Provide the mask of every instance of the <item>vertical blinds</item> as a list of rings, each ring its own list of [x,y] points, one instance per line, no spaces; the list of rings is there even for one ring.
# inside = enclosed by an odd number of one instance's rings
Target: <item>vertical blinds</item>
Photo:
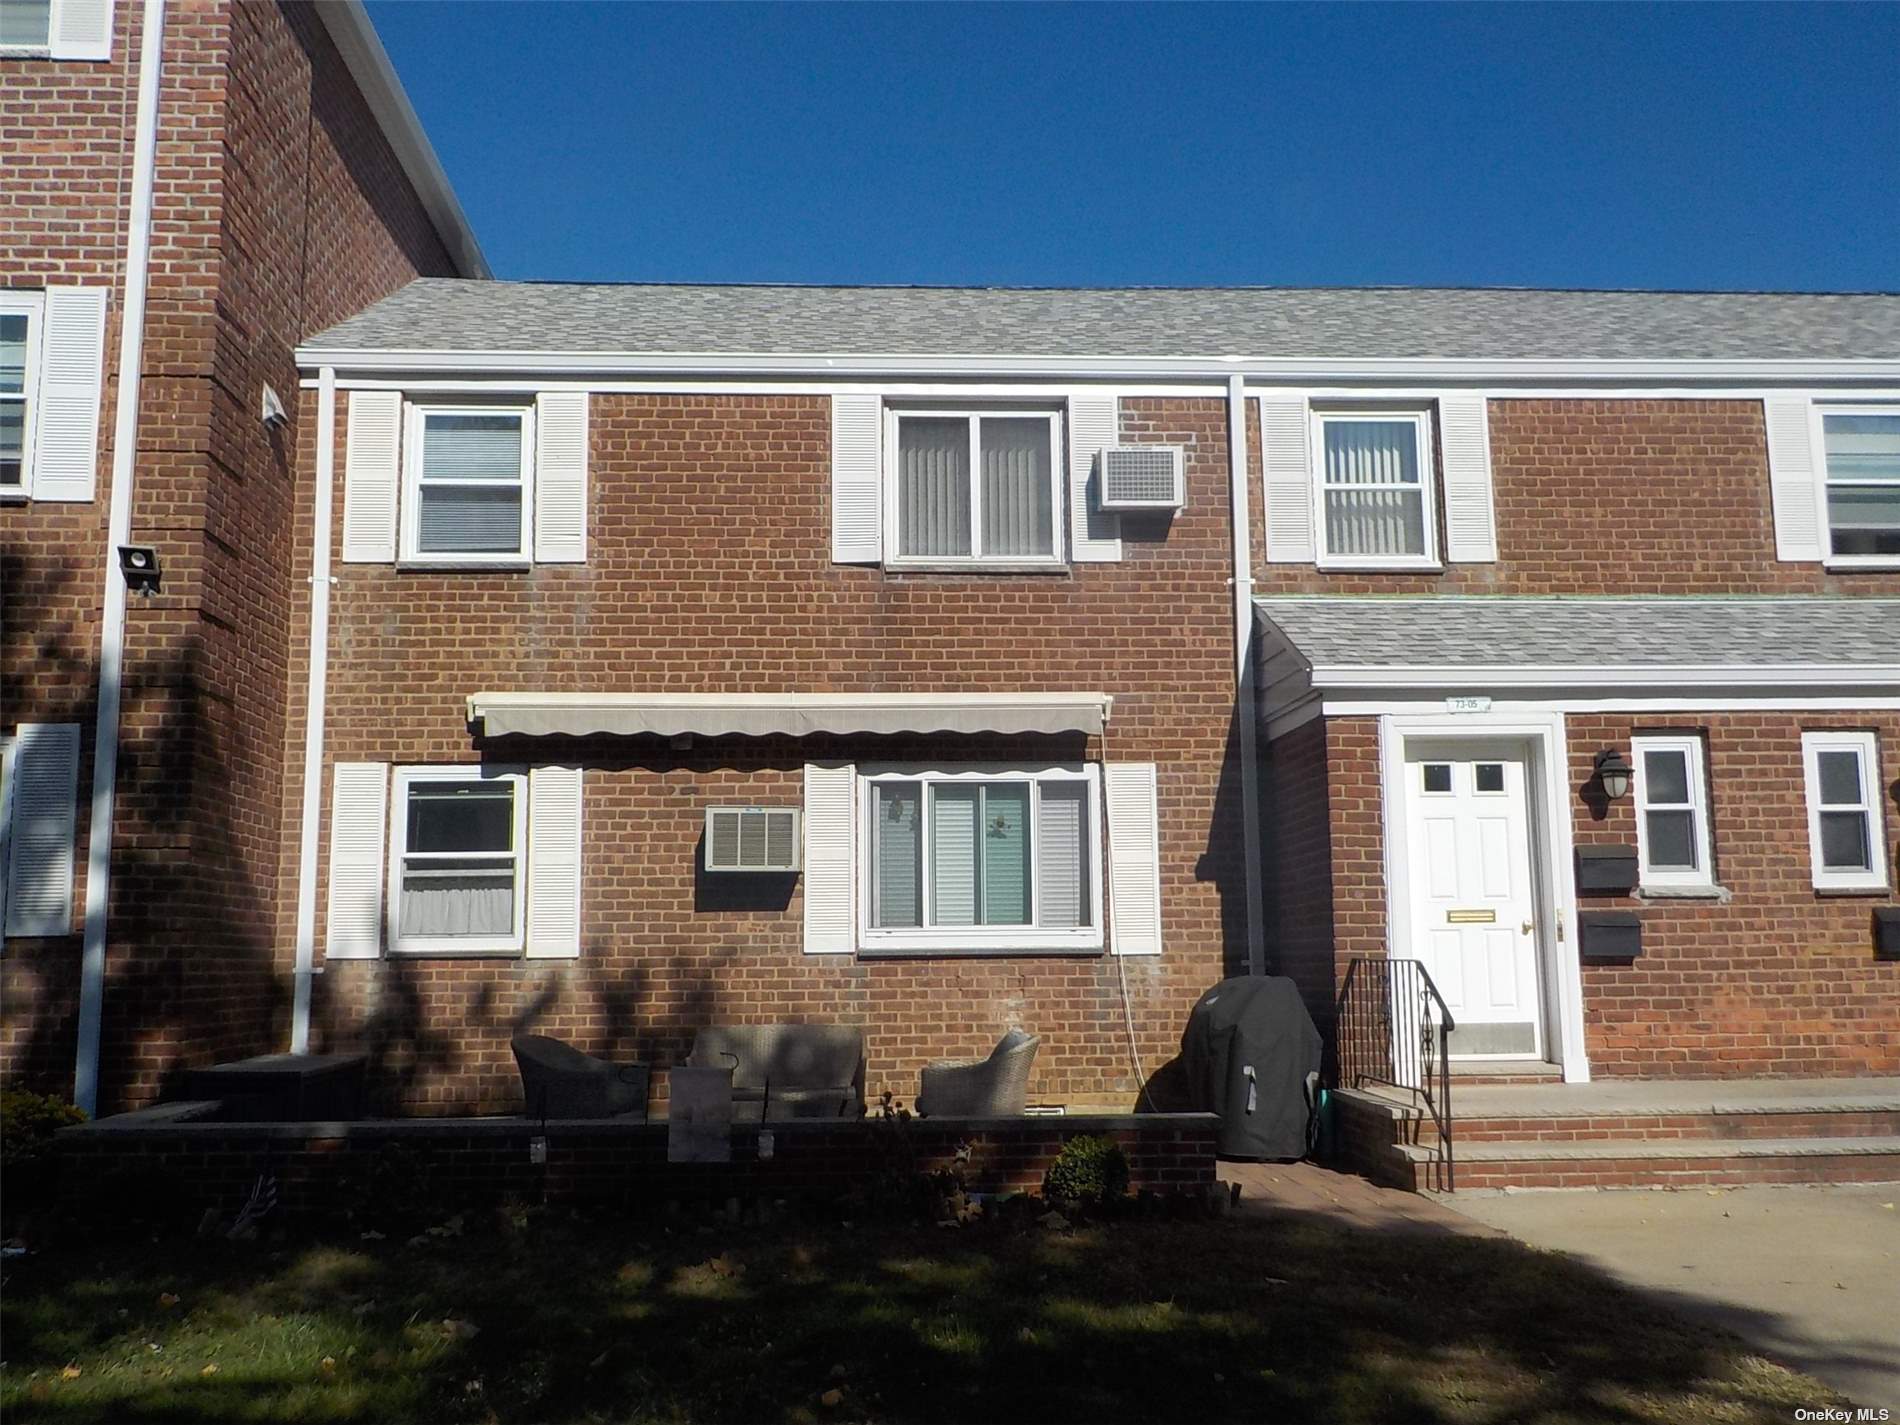
[[[1419,555],[1424,553],[1423,496],[1419,470],[1417,428],[1411,420],[1328,420],[1324,422],[1324,506],[1328,552],[1334,555]]]
[[[983,554],[991,556],[1048,556],[1053,544],[1049,422],[1045,419],[988,419],[982,421],[981,436],[983,471]]]
[[[881,928],[913,928],[921,926],[921,822],[920,789],[914,785],[880,784],[874,787],[873,810],[876,820],[873,848],[876,898],[872,923]]]
[[[1038,863],[1038,923],[1045,928],[1075,928],[1089,924],[1086,817],[1087,787],[1079,783],[1046,782],[1041,786],[1038,815],[1039,850]]]
[[[899,423],[899,549],[902,556],[957,557],[970,555],[970,486],[968,421],[962,418],[906,418]]]
[[[1049,417],[1043,416],[903,416],[898,423],[898,509],[899,554],[911,557],[1049,558],[1054,552],[1054,455]],[[973,545],[973,508],[980,503],[981,514]],[[972,471],[972,449],[980,469]]]

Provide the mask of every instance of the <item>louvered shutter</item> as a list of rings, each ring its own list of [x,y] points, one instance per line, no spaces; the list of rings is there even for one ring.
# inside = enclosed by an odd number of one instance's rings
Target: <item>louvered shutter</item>
[[[1484,397],[1458,395],[1440,398],[1438,410],[1444,485],[1447,557],[1450,562],[1496,562],[1497,554],[1488,425],[1488,402]]]
[[[839,394],[832,397],[831,464],[832,560],[839,563],[881,563],[882,557],[881,453],[883,436],[881,399],[876,395]]]
[[[51,0],[49,21],[50,53],[53,59],[80,60],[104,60],[110,57],[114,0]]]
[[[345,466],[342,560],[346,562],[391,563],[396,558],[402,402],[400,393],[356,391],[349,395]]]
[[[1273,396],[1259,397],[1262,435],[1266,562],[1273,563],[1313,563],[1316,557],[1309,410],[1304,397]]]
[[[852,953],[855,939],[854,876],[855,767],[808,764],[804,767],[803,863],[804,953]]]
[[[1081,394],[1069,397],[1067,404],[1069,463],[1069,517],[1071,537],[1071,555],[1074,562],[1115,562],[1121,559],[1118,515],[1099,511],[1093,493],[1100,478],[1099,451],[1119,441],[1119,403],[1115,397]]]
[[[529,773],[528,855],[526,920],[527,932],[526,954],[530,958],[576,958],[580,953],[582,808],[582,771],[578,768],[548,766],[533,768]]]
[[[1827,543],[1822,526],[1817,481],[1817,465],[1811,405],[1806,399],[1770,399],[1764,401],[1767,441],[1777,558],[1782,561],[1817,561],[1826,557]]]
[[[382,902],[385,879],[384,853],[389,774],[386,763],[339,763],[334,767],[327,918],[326,959],[374,959],[381,950],[383,921]]]
[[[587,491],[589,395],[584,392],[543,393],[537,400],[536,430],[534,552],[536,563],[584,562],[586,555]]]
[[[95,497],[103,377],[107,292],[103,287],[52,287],[45,291],[31,496],[39,501],[88,502]]]
[[[79,724],[20,724],[14,742],[8,792],[11,816],[9,837],[4,930],[7,936],[58,936],[72,933],[73,917],[77,778],[80,735]]]
[[[1113,952],[1120,955],[1159,955],[1161,951],[1157,770],[1153,763],[1110,763],[1103,768],[1109,838],[1111,941]]]

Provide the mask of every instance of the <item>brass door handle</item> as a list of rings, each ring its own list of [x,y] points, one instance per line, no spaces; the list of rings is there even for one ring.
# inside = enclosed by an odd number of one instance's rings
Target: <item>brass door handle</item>
[[[1534,929],[1534,922],[1530,920],[1525,920],[1521,926],[1521,933],[1528,935],[1532,933]]]

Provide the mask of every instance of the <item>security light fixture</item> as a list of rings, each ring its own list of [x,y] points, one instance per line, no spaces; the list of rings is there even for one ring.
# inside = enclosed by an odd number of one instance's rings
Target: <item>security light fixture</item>
[[[118,547],[119,564],[129,590],[147,598],[159,591],[160,571],[155,547],[127,545]]]
[[[1611,801],[1620,801],[1629,794],[1634,768],[1621,749],[1604,749],[1596,755],[1594,765],[1596,776],[1606,798]]]

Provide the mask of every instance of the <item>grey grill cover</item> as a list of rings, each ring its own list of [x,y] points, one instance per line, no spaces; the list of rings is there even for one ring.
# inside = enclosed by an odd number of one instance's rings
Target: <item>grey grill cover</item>
[[[1320,1070],[1322,1041],[1291,978],[1244,976],[1228,979],[1206,992],[1194,1007],[1182,1040],[1182,1058],[1195,1107],[1220,1114],[1219,1152],[1223,1157],[1297,1159],[1306,1153],[1309,1112],[1306,1080]]]

